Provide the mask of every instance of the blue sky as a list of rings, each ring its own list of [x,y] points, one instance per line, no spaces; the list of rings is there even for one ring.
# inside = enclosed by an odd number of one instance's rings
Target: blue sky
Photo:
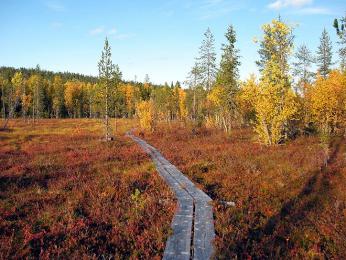
[[[215,36],[217,53],[219,58],[221,44],[224,40],[224,34],[229,24],[233,24],[236,29],[242,64],[240,69],[241,79],[245,78],[251,73],[257,73],[256,61],[258,47],[253,40],[261,37],[261,25],[269,22],[280,14],[284,20],[295,27],[295,46],[306,43],[311,50],[316,51],[321,33],[324,27],[329,32],[336,52],[336,37],[332,24],[334,17],[341,17],[346,12],[346,2],[342,0],[262,0],[253,1],[247,0],[168,0],[164,1],[152,0],[112,0],[99,1],[65,0],[0,0],[0,66],[33,67],[40,63],[41,68],[56,71],[68,71],[97,76],[97,65],[105,37],[108,36],[112,49],[114,63],[119,64],[125,79],[130,80],[136,77],[141,82],[144,78],[145,74],[149,74],[151,81],[157,83],[176,81],[184,81],[196,57],[205,31],[209,26]]]

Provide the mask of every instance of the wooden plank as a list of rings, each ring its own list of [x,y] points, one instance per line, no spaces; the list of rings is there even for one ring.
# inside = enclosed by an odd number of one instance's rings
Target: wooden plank
[[[212,243],[215,237],[214,225],[212,207],[210,203],[212,201],[210,197],[202,191],[173,165],[169,161],[164,158],[158,150],[141,139],[132,135],[130,132],[126,134],[139,144],[145,152],[150,155],[160,175],[170,187],[174,193],[178,201],[178,209],[174,216],[171,226],[174,233],[168,238],[165,249],[163,259],[182,259],[187,260],[191,258],[196,259],[210,259],[213,255],[214,250]],[[191,257],[191,251],[193,255]]]
[[[196,200],[195,203],[194,227],[194,231],[193,248],[194,254],[193,259],[210,259],[213,255],[214,250],[212,243],[215,237],[215,233],[214,228],[212,207],[208,201],[202,200]]]
[[[173,230],[173,234],[168,238],[165,249],[163,259],[186,259],[186,260],[190,259],[191,233],[192,228],[193,210],[193,203],[192,198],[185,200],[179,200],[178,205],[179,203],[179,208],[174,217],[171,226]]]

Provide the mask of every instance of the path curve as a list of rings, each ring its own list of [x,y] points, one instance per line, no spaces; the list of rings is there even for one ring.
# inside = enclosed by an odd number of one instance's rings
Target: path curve
[[[158,150],[143,140],[135,136],[131,132],[127,132],[127,135],[140,145],[144,151],[150,155],[156,166],[157,170],[161,176],[174,192],[178,202],[178,209],[174,216],[171,226],[173,230],[173,234],[168,238],[165,249],[163,259],[209,259],[212,257],[214,250],[212,243],[215,237],[214,222],[211,202],[211,198],[206,194],[195,186],[192,182],[173,165],[161,155]]]

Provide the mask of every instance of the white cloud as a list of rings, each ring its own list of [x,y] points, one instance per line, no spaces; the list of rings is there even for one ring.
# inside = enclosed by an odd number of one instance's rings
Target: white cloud
[[[95,28],[89,31],[90,36],[91,35],[95,35],[102,34],[104,31],[104,27],[102,26]]]
[[[309,5],[313,3],[313,0],[277,0],[268,5],[269,8],[272,9],[278,10],[284,8],[291,7],[296,8],[300,8],[304,6]]]
[[[299,10],[298,10],[294,13],[305,15],[335,15],[336,13],[331,10],[327,8],[321,7],[309,7],[307,8],[303,8]]]

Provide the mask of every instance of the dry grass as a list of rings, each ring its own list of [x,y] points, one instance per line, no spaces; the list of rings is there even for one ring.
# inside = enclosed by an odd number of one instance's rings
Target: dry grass
[[[161,125],[155,133],[145,133],[144,138],[163,152],[166,157],[186,174],[215,200],[214,208],[217,237],[215,243],[217,250],[216,254],[218,258],[242,257],[268,258],[325,258],[341,258],[346,255],[346,147],[345,140],[336,138],[331,148],[332,153],[329,168],[323,169],[322,165],[324,154],[317,137],[301,137],[285,145],[268,147],[256,143],[253,139],[254,135],[250,129],[234,130],[230,138],[221,132],[204,129],[195,129],[177,124]],[[235,207],[224,206],[220,201],[235,201]]]
[[[167,237],[170,231],[170,225],[175,205],[170,191],[157,174],[151,161],[136,144],[124,137],[123,133],[134,125],[134,121],[120,120],[116,141],[109,143],[101,142],[102,125],[96,120],[80,119],[82,120],[39,120],[35,128],[21,120],[11,122],[10,131],[0,132],[0,258],[55,258],[60,257],[85,258],[108,257],[123,258],[158,258],[162,255]]]

